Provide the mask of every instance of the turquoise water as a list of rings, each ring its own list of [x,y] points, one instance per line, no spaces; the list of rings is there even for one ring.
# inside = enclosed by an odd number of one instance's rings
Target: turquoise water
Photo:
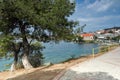
[[[94,48],[98,47],[98,44],[91,44],[93,43],[89,44],[79,44],[71,42],[61,42],[58,44],[50,43],[46,43],[44,44],[46,48],[42,51],[44,55],[45,59],[45,63],[46,62],[58,63],[64,61],[72,56],[72,55],[76,57],[75,58],[82,56],[84,56],[92,53],[92,48]],[[95,51],[96,53],[98,52],[96,51]]]
[[[7,68],[7,70],[11,67],[7,66],[7,64],[11,64],[13,60],[13,58],[9,59],[2,58],[4,59],[0,59],[0,71],[6,70]]]
[[[72,56],[76,57],[76,58],[78,57],[87,55],[92,53],[92,48],[95,48],[99,46],[96,44],[79,44],[71,42],[62,42],[64,41],[60,42],[59,44],[51,43],[53,42],[49,43],[44,43],[43,45],[46,47],[42,52],[45,58],[44,61],[44,63],[49,63],[47,62],[55,63],[59,63],[63,61],[64,61]],[[4,59],[0,59],[0,71],[2,71],[6,69],[9,69],[9,67],[6,67],[6,64],[12,63],[13,59],[8,60]]]

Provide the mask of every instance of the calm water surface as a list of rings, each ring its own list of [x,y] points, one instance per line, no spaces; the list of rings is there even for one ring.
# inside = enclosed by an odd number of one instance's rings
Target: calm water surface
[[[45,59],[45,63],[46,62],[58,63],[64,61],[72,56],[75,56],[77,58],[78,57],[87,55],[92,53],[92,48],[94,48],[98,47],[98,44],[88,43],[90,44],[79,44],[71,42],[60,42],[59,44],[51,43],[45,43],[44,45],[46,48],[42,51],[44,55]]]
[[[79,44],[71,42],[62,42],[64,41],[60,42],[59,44],[51,43],[53,42],[49,43],[44,43],[43,45],[46,47],[42,52],[45,58],[44,62],[47,63],[49,62],[54,63],[59,63],[66,60],[67,59],[68,59],[72,56],[76,57],[76,58],[78,57],[87,55],[92,53],[92,48],[95,48],[99,46],[96,44],[91,44],[93,43],[89,44]],[[13,59],[5,60],[7,59],[0,59],[0,71],[2,71],[6,69],[9,69],[9,67],[6,67],[6,64],[8,64],[12,63]]]

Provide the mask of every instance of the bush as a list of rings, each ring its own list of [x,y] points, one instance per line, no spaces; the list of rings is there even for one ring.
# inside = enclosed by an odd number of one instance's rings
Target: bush
[[[107,46],[103,46],[101,47],[100,48],[100,52],[104,52],[108,51],[108,47]]]
[[[43,59],[44,59],[42,54],[40,53],[35,53],[37,54],[33,54],[29,56],[29,60],[32,66],[34,67],[38,67],[43,64]]]
[[[19,61],[16,66],[16,69],[20,69],[24,68],[23,63],[22,65],[22,61]]]
[[[85,40],[85,43],[94,43],[94,41],[92,40]]]

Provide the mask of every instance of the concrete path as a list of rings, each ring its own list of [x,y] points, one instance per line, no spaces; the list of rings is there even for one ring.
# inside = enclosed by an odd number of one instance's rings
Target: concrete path
[[[61,72],[60,76],[58,76],[53,80],[120,80],[120,47],[116,48],[116,49],[106,53],[106,54],[103,55],[93,59],[83,62],[71,67],[62,73]]]

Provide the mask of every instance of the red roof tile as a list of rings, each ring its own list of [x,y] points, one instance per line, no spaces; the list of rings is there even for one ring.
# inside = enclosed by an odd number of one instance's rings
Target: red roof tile
[[[91,33],[87,33],[85,34],[81,34],[82,37],[86,37],[93,36],[95,35]]]

